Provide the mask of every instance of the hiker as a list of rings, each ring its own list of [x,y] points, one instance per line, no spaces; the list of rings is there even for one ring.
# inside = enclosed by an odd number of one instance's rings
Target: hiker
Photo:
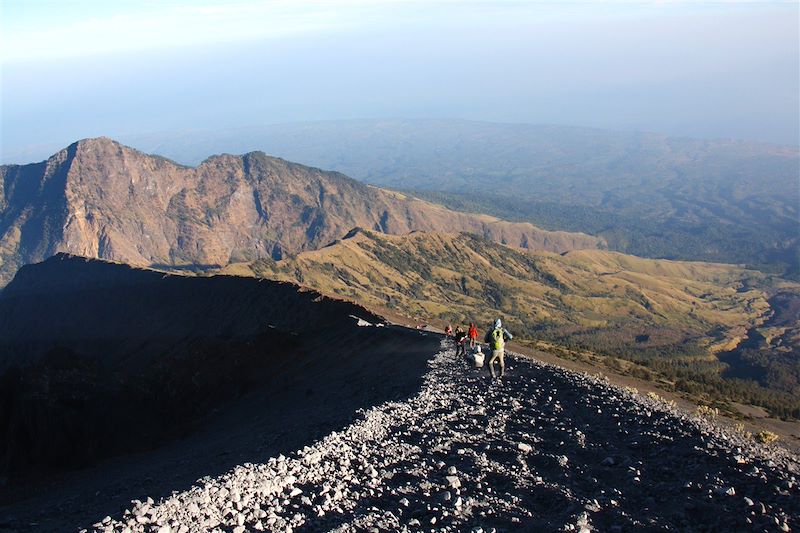
[[[462,329],[460,325],[456,329],[455,333],[456,349],[456,356],[462,355],[466,357],[466,344],[468,337],[467,332]]]
[[[448,324],[445,329],[445,334],[448,338],[452,336],[453,331],[451,326],[452,325]]]
[[[477,341],[478,333],[477,328],[474,323],[470,323],[468,331],[468,336],[470,344],[470,348],[474,348]]]
[[[467,358],[472,361],[476,369],[477,368],[482,368],[484,364],[484,355],[481,350],[481,346],[479,344],[474,350]]]
[[[485,335],[484,342],[488,343],[492,354],[488,364],[493,378],[497,377],[496,376],[493,364],[496,359],[499,359],[500,371],[500,377],[502,378],[504,374],[504,348],[505,342],[514,338],[502,325],[502,321],[498,318],[494,324],[494,328],[489,330]]]

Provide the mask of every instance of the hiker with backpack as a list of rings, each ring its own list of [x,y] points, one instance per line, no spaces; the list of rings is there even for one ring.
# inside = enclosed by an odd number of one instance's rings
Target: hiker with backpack
[[[493,364],[496,359],[499,359],[500,371],[500,377],[502,378],[504,374],[504,350],[505,342],[510,340],[514,337],[503,327],[500,319],[497,319],[494,325],[494,328],[489,330],[485,335],[484,342],[488,343],[492,354],[488,364],[490,370],[493,378],[497,377],[496,376]]]
[[[454,339],[455,337],[456,344],[456,356],[461,355],[466,357],[466,344],[468,337],[468,333],[462,329],[460,325],[456,328]]]

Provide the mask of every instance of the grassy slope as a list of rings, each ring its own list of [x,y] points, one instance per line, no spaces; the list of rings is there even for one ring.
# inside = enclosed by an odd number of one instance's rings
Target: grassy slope
[[[279,262],[265,261],[235,267],[239,274],[250,270],[256,275],[299,282],[329,294],[335,294],[374,306],[387,307],[423,321],[436,318],[458,322],[477,321],[483,328],[498,316],[504,317],[511,330],[523,338],[609,355],[635,363],[639,372],[662,378],[670,386],[680,386],[716,398],[729,397],[768,406],[775,412],[791,414],[798,406],[792,400],[795,384],[770,392],[754,383],[735,383],[738,391],[728,390],[729,380],[721,380],[720,374],[725,368],[714,354],[737,346],[748,330],[765,323],[771,312],[765,287],[777,285],[775,280],[761,273],[727,265],[651,260],[602,251],[578,251],[565,254],[527,253],[471,236],[416,233],[405,236],[387,236],[364,231],[328,247]],[[780,281],[784,290],[800,292],[799,285]]]

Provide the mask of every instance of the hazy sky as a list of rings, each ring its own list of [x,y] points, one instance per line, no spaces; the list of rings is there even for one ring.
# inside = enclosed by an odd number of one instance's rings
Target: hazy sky
[[[87,136],[114,136],[173,130],[228,128],[281,122],[351,118],[462,118],[494,121],[564,124],[626,130],[648,130],[683,136],[750,139],[796,145],[800,136],[798,3],[593,2],[335,1],[272,0],[259,2],[0,0],[2,81],[0,159],[15,163]]]

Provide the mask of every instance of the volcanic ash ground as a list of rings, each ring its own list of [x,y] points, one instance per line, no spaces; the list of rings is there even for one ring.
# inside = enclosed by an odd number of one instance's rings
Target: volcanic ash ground
[[[595,378],[509,354],[507,372],[503,380],[490,380],[485,369],[473,369],[445,342],[432,361],[420,392],[408,401],[386,403],[362,413],[352,425],[290,455],[268,458],[261,464],[244,464],[217,478],[202,478],[190,489],[159,501],[137,501],[117,519],[107,517],[93,526],[93,531],[113,532],[264,531],[511,531],[515,530],[608,531],[657,530],[788,531],[797,526],[800,515],[797,458],[779,447],[767,448],[704,419],[680,411],[656,399],[642,397]]]

